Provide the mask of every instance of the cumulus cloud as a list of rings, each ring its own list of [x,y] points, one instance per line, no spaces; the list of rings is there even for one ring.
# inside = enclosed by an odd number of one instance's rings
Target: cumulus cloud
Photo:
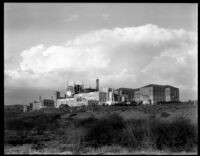
[[[187,98],[197,92],[197,32],[191,32],[181,29],[169,29],[161,28],[155,25],[149,24],[143,26],[96,30],[79,36],[74,39],[69,41],[64,45],[54,45],[47,47],[43,44],[35,46],[30,49],[24,50],[21,54],[22,61],[21,61],[17,70],[5,70],[6,80],[7,85],[24,85],[31,87],[57,88],[61,87],[64,88],[67,80],[83,80],[83,81],[93,85],[96,78],[100,78],[101,86],[122,87],[129,87],[136,88],[151,83],[165,84],[174,85],[180,88],[180,93],[183,98]]]

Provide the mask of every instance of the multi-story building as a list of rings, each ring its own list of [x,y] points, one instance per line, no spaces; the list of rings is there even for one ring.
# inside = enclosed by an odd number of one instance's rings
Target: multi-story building
[[[55,104],[53,99],[43,99],[45,100],[41,100],[41,105],[44,107],[55,107]]]
[[[97,104],[101,105],[105,103],[106,101],[106,93],[104,92],[88,92],[90,93],[85,93],[75,94],[73,98],[59,99],[57,99],[56,105],[57,109],[61,104],[65,104],[71,107],[75,106],[90,105],[96,105],[94,104],[99,105]]]
[[[166,102],[171,101],[179,101],[179,89],[175,87],[167,85],[164,87],[166,87],[165,90],[165,101],[168,101]]]
[[[86,88],[85,89],[83,85],[68,85],[66,95],[65,97],[60,97],[60,94],[61,93],[57,92],[56,97],[56,107],[58,107],[62,104],[65,104],[71,106],[77,106],[93,104],[96,105],[109,104],[109,105],[122,102],[126,102],[127,104],[131,104],[131,102],[134,102],[146,104],[155,104],[160,102],[173,101],[179,101],[179,90],[178,88],[167,85],[161,85],[153,84],[147,85],[143,87],[134,89],[130,88],[120,88],[115,90],[112,88],[103,88],[103,92],[99,91],[99,81],[100,80],[96,79],[96,87],[95,89],[91,88]]]
[[[141,99],[140,98],[140,89],[136,89],[134,93],[134,100],[136,103],[140,103]]]
[[[99,104],[102,104],[106,102],[106,92],[103,92],[98,91],[94,92],[84,93],[77,94],[73,97],[78,98],[80,98],[88,100],[94,100],[99,101]]]
[[[125,102],[129,102],[129,103],[133,101],[134,101],[135,90],[136,92],[138,89],[124,88],[120,88],[115,90],[114,89],[114,93],[120,95],[121,99],[121,101]]]
[[[81,85],[76,84],[75,86],[74,84],[74,94],[78,94],[82,92],[83,88],[83,86]]]
[[[40,101],[35,101],[31,103],[30,104],[30,108],[29,106],[30,110],[29,108],[30,111],[38,110],[42,108],[42,105]]]
[[[178,88],[167,85],[161,85],[151,84],[140,88],[140,92],[138,94],[140,95],[138,99],[138,95],[137,97],[137,101],[142,101],[143,104],[156,104],[160,102],[171,101],[179,101],[179,90]]]

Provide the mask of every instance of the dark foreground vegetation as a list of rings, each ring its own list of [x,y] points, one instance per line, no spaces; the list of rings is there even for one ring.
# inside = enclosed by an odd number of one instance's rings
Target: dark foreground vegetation
[[[70,115],[66,118],[62,118],[62,115],[66,113],[66,112],[55,110],[57,111],[51,111],[51,113],[39,111],[28,113],[23,113],[13,116],[11,115],[6,117],[4,121],[4,145],[9,145],[16,146],[26,144],[30,144],[32,149],[41,150],[45,148],[59,148],[60,152],[68,150],[83,153],[86,147],[98,148],[104,146],[116,146],[127,147],[134,150],[148,149],[149,148],[157,150],[169,150],[173,152],[186,151],[191,151],[197,147],[198,140],[197,139],[197,126],[190,123],[190,121],[184,118],[178,118],[172,121],[164,121],[153,116],[148,119],[132,119],[126,120],[116,114],[107,115],[101,118],[96,118],[93,116],[82,119],[75,118],[76,114],[68,112]],[[167,116],[166,112],[163,116]]]

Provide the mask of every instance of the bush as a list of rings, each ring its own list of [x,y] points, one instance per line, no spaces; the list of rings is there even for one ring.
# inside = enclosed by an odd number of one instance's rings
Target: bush
[[[71,117],[76,116],[78,114],[76,113],[72,113],[68,116]]]
[[[93,116],[90,117],[82,119],[75,120],[74,123],[76,127],[82,127],[83,126],[89,128],[89,127],[99,121],[98,120],[98,119]]]
[[[165,118],[169,116],[171,115],[166,112],[162,112],[161,117]]]
[[[6,143],[15,144],[20,144],[36,142],[42,138],[42,140],[45,140],[45,138],[40,137],[42,136],[36,138],[37,135],[42,135],[43,137],[44,132],[48,131],[52,131],[50,132],[53,133],[55,132],[55,129],[59,128],[59,124],[58,120],[60,119],[60,115],[58,114],[40,114],[34,113],[36,114],[32,114],[32,116],[24,116],[14,119],[7,120],[6,125],[7,130],[14,132],[15,132],[16,136],[13,136],[10,131],[10,133],[7,133],[6,139]]]
[[[130,147],[134,149],[142,147],[145,148],[149,146],[160,150],[164,150],[166,148],[170,149],[174,151],[179,151],[184,150],[191,151],[198,143],[197,136],[198,134],[197,127],[191,124],[190,121],[183,118],[180,118],[172,122],[159,120],[155,117],[147,119],[135,119],[125,120],[120,116],[116,114],[108,115],[100,119],[94,117],[94,116],[84,119],[69,118],[62,120],[58,113],[47,114],[39,112],[34,112],[34,113],[16,118],[11,118],[7,120],[5,132],[5,143],[12,144],[19,144],[30,143],[37,144],[35,148],[39,149],[44,147],[40,143],[44,141],[48,141],[52,140],[56,138],[61,143],[76,144],[76,150],[83,145],[97,147],[109,145],[117,145],[121,146]],[[168,113],[163,112],[161,117],[166,117]],[[61,125],[60,121],[65,121]]]
[[[189,150],[190,150],[197,145],[197,133],[195,130],[195,126],[193,125],[187,120],[183,118],[180,118],[176,120],[170,123],[171,122],[165,122],[157,124],[153,124],[151,129],[152,133],[152,136],[155,140],[156,147],[161,150],[167,148],[165,147],[169,148],[174,151]]]
[[[92,146],[99,147],[97,146],[109,145],[117,143],[118,137],[119,137],[119,133],[122,129],[124,127],[124,123],[122,117],[119,116],[115,114],[114,114],[107,116],[101,119],[96,121],[96,123],[91,126],[88,130],[88,132],[86,136],[86,141]]]

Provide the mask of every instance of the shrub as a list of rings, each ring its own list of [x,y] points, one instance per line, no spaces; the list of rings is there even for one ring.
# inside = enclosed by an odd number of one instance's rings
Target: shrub
[[[171,115],[166,112],[162,112],[161,115],[161,117],[165,118]]]
[[[122,117],[119,116],[115,114],[113,114],[108,116],[107,116],[101,119],[96,121],[88,130],[88,132],[86,136],[86,141],[90,143],[91,146],[95,146],[95,147],[99,146],[115,144],[118,139],[119,135],[119,133],[122,129],[124,127],[124,123]]]
[[[72,113],[68,116],[71,117],[78,115],[75,113]]]
[[[39,143],[46,141],[52,140],[56,138],[60,143],[67,144],[73,144],[74,150],[78,150],[81,147],[86,145],[96,147],[104,146],[109,145],[116,145],[130,147],[134,149],[142,147],[144,148],[151,147],[161,150],[167,148],[176,151],[186,150],[188,151],[192,150],[196,146],[198,142],[197,138],[198,132],[197,127],[191,124],[190,121],[183,118],[180,118],[172,122],[159,120],[155,116],[151,118],[147,119],[135,119],[125,120],[120,116],[116,114],[108,115],[100,119],[96,118],[93,116],[85,119],[67,118],[63,121],[60,116],[61,115],[55,112],[48,114],[37,112],[16,118],[11,118],[7,120],[5,134],[5,143],[14,144],[18,144],[31,143],[35,144],[35,148],[40,149],[44,147]],[[166,112],[163,112],[164,116],[166,117]],[[64,121],[61,125],[60,122]]]
[[[6,142],[12,144],[20,144],[36,142],[41,139],[41,136],[36,138],[35,135],[43,135],[45,131],[50,131],[54,133],[54,130],[58,128],[59,128],[59,124],[58,119],[59,121],[60,117],[58,114],[40,114],[34,113],[34,114],[27,116],[23,116],[15,119],[11,119],[7,121],[7,129],[15,132],[16,134],[16,136],[11,135],[11,133],[8,133],[6,139],[7,137]],[[45,138],[42,139],[45,140]]]
[[[195,130],[195,126],[190,123],[189,120],[187,120],[183,118],[180,118],[176,120],[170,123],[171,122],[165,122],[157,124],[153,124],[152,127],[152,136],[155,140],[156,147],[161,150],[167,147],[174,151],[179,151],[187,149],[187,150],[191,150],[197,143],[197,134]]]
[[[145,137],[149,137],[149,125],[147,120],[145,119],[132,119],[125,122],[125,127],[120,135],[121,137],[119,143],[123,146],[127,146],[135,149],[135,148],[139,147],[143,144],[143,140],[147,138]]]
[[[96,123],[98,120],[98,119],[93,116],[90,116],[90,117],[82,119],[75,120],[74,123],[76,127],[81,127],[82,126],[87,127],[91,126],[91,125]]]

